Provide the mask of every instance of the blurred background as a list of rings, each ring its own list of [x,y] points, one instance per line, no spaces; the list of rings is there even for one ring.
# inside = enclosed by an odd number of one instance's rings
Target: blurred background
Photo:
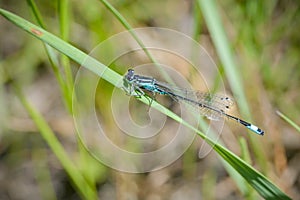
[[[77,140],[71,110],[70,93],[75,74],[80,66],[56,52],[58,68],[53,67],[42,43],[8,21],[4,17],[0,17],[0,189],[0,199],[80,199],[85,198],[66,173],[65,166],[51,149],[41,134],[41,130],[29,115],[28,110],[21,101],[23,96],[45,119],[69,158],[85,180],[91,191],[100,199],[255,199],[262,198],[244,182],[238,182],[229,174],[219,156],[213,151],[204,158],[198,158],[199,144],[197,139],[184,154],[172,164],[157,171],[140,174],[123,173],[105,166],[92,158]],[[300,4],[296,1],[257,1],[225,0],[216,2],[217,10],[220,17],[240,74],[244,90],[254,124],[265,130],[265,136],[261,137],[251,135],[237,124],[229,122],[227,126],[235,133],[226,135],[227,131],[222,134],[224,145],[236,154],[240,156],[261,172],[284,192],[294,199],[300,199],[300,134],[294,127],[282,119],[275,111],[279,111],[287,116],[296,124],[300,124],[299,112],[300,108],[300,36],[299,32],[300,22]],[[36,5],[43,19],[46,30],[64,39],[85,52],[89,52],[98,44],[113,35],[126,30],[123,26],[103,3],[95,0],[51,1],[35,0]],[[187,0],[146,1],[138,0],[112,0],[108,2],[122,14],[132,27],[165,27],[185,33],[205,47],[216,63],[223,77],[227,91],[231,90],[215,46],[202,12],[197,1]],[[96,95],[96,106],[99,118],[103,120],[106,129],[112,132],[118,131],[110,112],[110,100],[113,86],[103,81],[101,88],[101,97]],[[31,22],[37,24],[30,5],[32,1],[0,0],[0,7],[16,14]],[[111,65],[112,68],[121,74],[125,73],[127,69]],[[23,94],[18,94],[14,88],[15,83],[21,88]],[[241,189],[240,184],[246,184],[245,190]],[[62,8],[66,11],[66,15],[61,15]]]

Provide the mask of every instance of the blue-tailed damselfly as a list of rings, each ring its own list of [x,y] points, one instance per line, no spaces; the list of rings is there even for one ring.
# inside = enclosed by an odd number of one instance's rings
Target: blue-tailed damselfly
[[[227,114],[224,110],[228,110],[233,103],[233,101],[228,97],[220,95],[196,91],[193,91],[185,89],[181,89],[159,81],[151,77],[143,76],[135,74],[133,69],[129,69],[127,73],[124,77],[123,81],[124,88],[129,95],[134,95],[134,91],[136,93],[135,96],[141,96],[145,95],[144,90],[152,93],[154,98],[156,94],[167,95],[173,99],[180,102],[181,101],[197,107],[201,114],[212,120],[217,120],[221,117],[227,117],[243,125],[255,133],[259,135],[264,135],[264,131],[256,126],[243,120],[231,115]],[[151,101],[154,99],[152,97]]]

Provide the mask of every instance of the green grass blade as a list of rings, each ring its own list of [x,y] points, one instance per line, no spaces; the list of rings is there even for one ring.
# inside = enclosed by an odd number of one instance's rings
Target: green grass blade
[[[198,130],[186,122],[181,118],[161,105],[154,101],[152,104],[154,108],[170,117],[180,123],[181,123],[195,132],[201,137],[206,140],[206,142],[212,146],[216,152],[234,168],[240,175],[244,177],[249,184],[265,199],[291,199],[285,194],[270,181],[264,176],[244,161],[224,147],[218,144],[211,140]],[[7,11],[0,9],[0,14],[7,18],[7,19],[28,32],[32,35],[53,47],[71,58],[75,61],[82,64],[87,56],[86,54],[67,43],[55,36],[42,29],[23,19]],[[123,77],[118,74],[96,60],[91,58],[88,63],[85,67],[95,73],[103,76],[101,77],[116,86],[116,83]],[[148,100],[144,97],[140,98],[140,100],[148,104]],[[100,74],[105,70],[106,73]]]
[[[219,145],[215,145],[214,148],[225,160],[243,176],[246,180],[263,198],[268,200],[279,199],[285,200],[291,199],[263,175],[254,169],[248,164],[235,155],[234,154],[223,147]]]
[[[100,0],[105,7],[115,16],[118,20],[129,32],[132,36],[143,49],[144,51],[152,62],[155,63],[156,63],[155,59],[154,58],[147,49],[143,43],[135,33],[133,30],[133,28],[131,26],[123,16],[107,1],[105,0]]]
[[[58,11],[60,24],[60,28],[61,38],[65,40],[67,40],[69,39],[68,35],[69,37],[69,1],[67,0],[61,0],[57,2],[58,4]]]
[[[16,25],[32,35],[47,44],[69,57],[79,64],[86,62],[88,55],[54,35],[35,25],[27,21],[22,18],[17,16],[12,13],[2,9],[0,9],[0,14]],[[122,78],[121,76],[93,58],[89,57],[88,63],[84,67],[88,69],[94,73],[100,76],[101,74],[104,79],[113,84],[114,84]],[[104,71],[108,73],[103,74]]]
[[[215,149],[214,150],[236,170],[240,175],[244,177],[247,182],[265,199],[291,199],[278,188],[270,181],[263,175],[251,166],[223,146],[216,143],[210,139],[204,134],[186,122],[181,118],[169,110],[162,106],[156,102],[153,102],[153,107],[159,111],[160,111],[176,121],[184,125],[192,130],[196,133]],[[147,100],[145,99],[142,101],[147,102]]]
[[[33,107],[30,104],[22,93],[21,90],[16,87],[15,86],[15,91],[23,105],[26,109],[30,116],[37,126],[42,136],[50,147],[64,168],[78,190],[84,198],[89,199],[96,199],[96,191],[89,186],[86,182],[84,178],[81,174],[79,170],[75,167],[74,163],[69,159],[69,157],[51,129],[46,122],[41,114]]]
[[[52,69],[57,80],[59,84],[60,89],[63,95],[63,99],[65,104],[68,109],[69,112],[71,112],[72,108],[72,88],[68,87],[68,86],[65,82],[61,73],[60,74],[59,66],[58,68],[59,64],[57,53],[49,46],[50,45],[44,44],[46,52],[50,62]],[[47,29],[43,19],[34,1],[35,0],[27,0],[27,2],[32,11],[33,14],[38,23],[43,29]]]
[[[239,70],[234,61],[233,56],[224,28],[223,28],[216,4],[214,0],[207,1],[205,0],[197,0],[202,12],[208,28],[221,61],[224,67],[225,75],[226,75],[234,95],[234,96],[238,96],[239,101],[237,103],[241,112],[245,119],[250,119],[250,113],[249,108],[246,97],[244,91],[243,82]],[[255,154],[257,160],[262,169],[265,169],[265,161],[264,154],[262,154],[262,149],[260,145],[259,147],[259,142],[256,142],[251,133],[249,137],[251,142],[251,146]]]
[[[242,137],[238,139],[240,140],[239,141],[241,149],[241,158],[248,163],[251,163],[251,158],[249,150],[246,139]],[[243,183],[246,181],[242,180],[241,182],[237,182],[237,184],[241,184],[242,184],[244,191],[243,189],[245,196],[249,197],[246,199],[253,199],[257,199],[257,197],[255,198],[254,195],[253,189],[247,184]],[[241,187],[240,185],[238,186]]]
[[[166,81],[170,83],[174,83],[173,81],[152,55],[145,46],[141,39],[140,39],[131,26],[118,10],[113,7],[108,1],[104,0],[98,0],[101,1],[104,6],[114,15],[121,24],[125,27],[143,50],[150,60],[152,62],[153,62],[163,76],[166,80]]]
[[[60,29],[61,37],[64,41],[68,41],[69,39],[69,17],[70,19],[69,12],[69,1],[67,0],[61,0],[57,2],[58,4],[58,11],[59,15]],[[72,91],[73,89],[73,77],[69,58],[62,54],[61,57],[61,61],[65,74],[66,84],[69,91]],[[71,99],[71,92],[69,98]],[[71,105],[72,104],[68,105],[71,106]]]
[[[228,41],[220,19],[219,15],[217,11],[217,7],[214,0],[210,1],[201,0],[197,0],[205,19],[206,23],[211,35],[217,50],[219,56],[222,63],[223,63],[225,72],[233,93],[238,96],[240,101],[238,101],[239,107],[242,114],[248,118],[250,117],[250,112],[248,107],[246,98],[244,93],[243,84],[239,71],[233,59],[232,53],[229,47],[230,46]]]
[[[30,7],[36,19],[38,24],[43,28],[46,29],[46,26],[42,19],[41,13],[39,11],[34,1],[35,0],[27,0],[27,3]]]
[[[299,132],[300,132],[300,127],[294,122],[289,118],[279,111],[276,111],[277,114],[281,117],[288,123],[292,126]]]

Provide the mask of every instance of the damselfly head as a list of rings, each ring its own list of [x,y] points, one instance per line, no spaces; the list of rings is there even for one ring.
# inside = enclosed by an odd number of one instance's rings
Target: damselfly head
[[[126,76],[125,74],[125,79],[128,81],[132,81],[134,77],[134,70],[132,69],[128,69]]]

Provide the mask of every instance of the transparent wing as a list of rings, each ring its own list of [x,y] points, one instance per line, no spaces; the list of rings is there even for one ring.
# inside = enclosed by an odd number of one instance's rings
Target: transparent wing
[[[220,119],[225,117],[226,115],[225,113],[231,108],[234,103],[234,101],[229,97],[225,95],[219,94],[213,94],[205,92],[195,91],[184,89],[179,88],[165,83],[158,82],[157,85],[165,91],[169,92],[171,97],[177,101],[189,104],[196,108],[199,112],[202,115],[212,120],[220,120]]]
[[[202,92],[195,92],[195,94],[194,94],[197,98],[198,101],[204,105],[203,107],[199,107],[199,109],[201,113],[202,114],[210,119],[215,120],[220,120],[220,118],[224,117],[226,112],[231,108],[234,103],[234,101],[229,97],[224,95],[218,94],[213,94]]]

